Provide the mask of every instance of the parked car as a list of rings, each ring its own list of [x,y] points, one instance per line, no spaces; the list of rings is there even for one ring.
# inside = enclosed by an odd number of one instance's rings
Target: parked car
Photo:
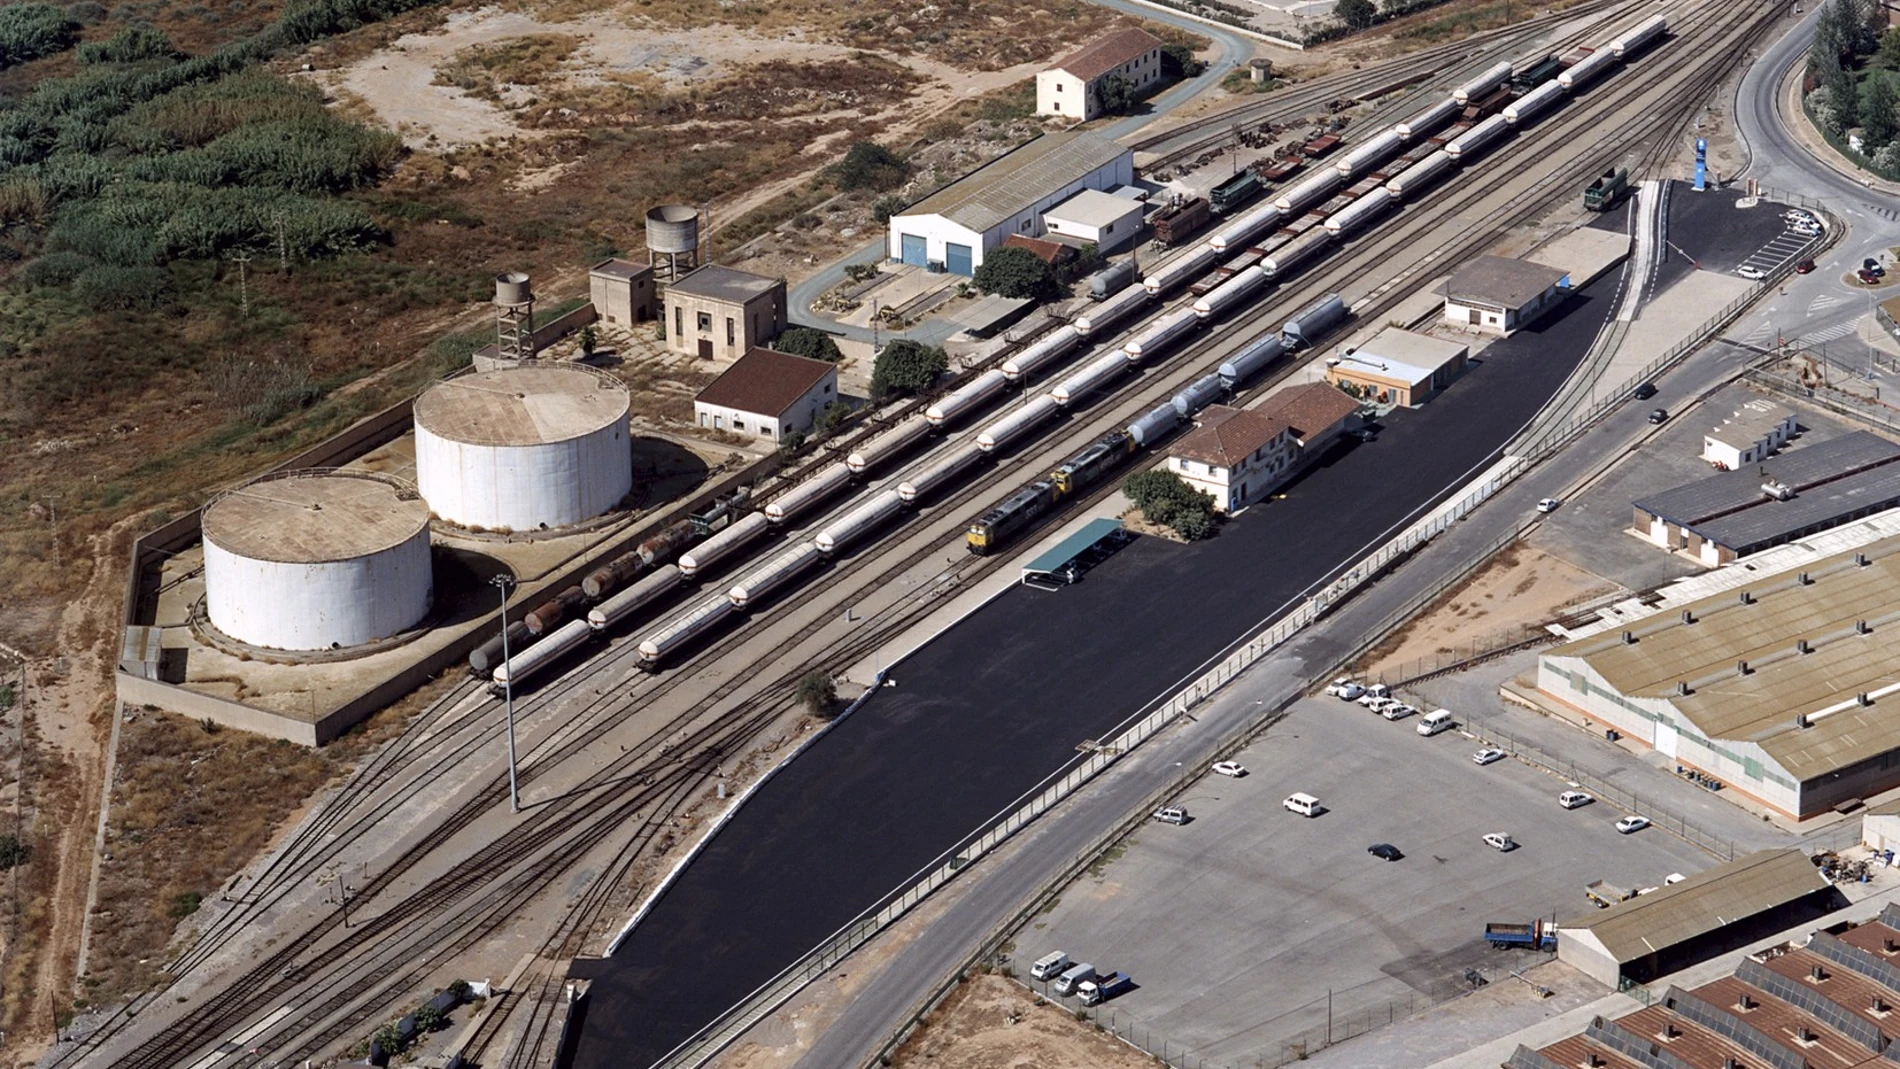
[[[1884,267],[1878,259],[1869,257],[1864,259],[1862,266],[1862,270],[1866,271],[1878,277],[1884,277],[1885,271]]]
[[[1653,382],[1645,382],[1640,384],[1633,390],[1632,395],[1633,399],[1641,401],[1646,400],[1652,397],[1657,393],[1657,389]]]
[[[1656,408],[1651,411],[1647,418],[1649,423],[1653,425],[1659,425],[1665,422],[1669,417],[1667,410],[1663,408]]]
[[[1862,284],[1872,286],[1880,283],[1882,276],[1876,273],[1863,268],[1857,272],[1857,278]]]
[[[1475,763],[1481,766],[1496,762],[1502,759],[1505,755],[1503,750],[1493,747],[1485,747],[1473,754],[1472,759]]]
[[[1237,778],[1247,775],[1247,769],[1239,763],[1231,760],[1216,762],[1212,767],[1212,771],[1220,775]]]
[[[1376,432],[1369,428],[1361,427],[1347,432],[1349,436],[1361,442],[1370,442],[1375,440],[1377,436]]]
[[[1593,796],[1583,791],[1572,790],[1563,792],[1557,797],[1561,806],[1566,809],[1574,809],[1591,804],[1594,800]]]
[[[1809,258],[1804,258],[1795,264],[1794,271],[1798,274],[1806,274],[1811,273],[1816,269],[1816,265],[1813,259]]]
[[[1419,711],[1416,707],[1404,702],[1394,702],[1380,711],[1381,716],[1390,721],[1396,721],[1415,714]]]
[[[1759,268],[1752,265],[1745,264],[1736,268],[1736,274],[1746,279],[1757,281],[1766,278],[1766,272]]]
[[[1555,511],[1561,504],[1558,499],[1546,497],[1540,500],[1537,504],[1536,508],[1539,513],[1547,514]]]
[[[1364,687],[1347,677],[1341,677],[1336,679],[1325,688],[1324,692],[1328,695],[1342,698],[1348,700],[1355,700],[1364,693]]]
[[[1290,812],[1307,817],[1316,817],[1324,811],[1324,807],[1316,796],[1302,792],[1296,792],[1283,801],[1283,808]]]
[[[1615,822],[1615,829],[1621,834],[1630,834],[1648,827],[1651,822],[1647,817],[1635,815],[1622,818]]]
[[[1160,822],[1183,826],[1188,820],[1186,809],[1182,807],[1163,807],[1153,812],[1152,818]]]
[[[1486,844],[1501,852],[1509,852],[1517,847],[1509,833],[1501,832],[1493,832],[1482,835],[1482,841]]]
[[[1357,699],[1358,703],[1370,707],[1381,701],[1390,699],[1391,694],[1390,687],[1383,683],[1375,683],[1366,686],[1363,694]]]
[[[1368,853],[1384,861],[1393,862],[1400,860],[1404,855],[1393,845],[1386,843],[1377,843],[1368,847]]]

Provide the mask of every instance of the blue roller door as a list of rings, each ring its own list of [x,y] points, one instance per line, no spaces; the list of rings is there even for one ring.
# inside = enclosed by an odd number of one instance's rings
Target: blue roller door
[[[900,238],[901,248],[901,259],[903,263],[921,267],[927,265],[927,245],[926,238],[920,235],[902,234]]]
[[[971,246],[952,243],[946,243],[945,269],[950,273],[965,276],[972,276],[974,271]]]

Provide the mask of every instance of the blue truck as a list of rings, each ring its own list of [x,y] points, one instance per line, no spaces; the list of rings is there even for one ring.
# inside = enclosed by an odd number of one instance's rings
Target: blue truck
[[[1527,924],[1513,923],[1486,923],[1484,939],[1497,948],[1523,947],[1540,950],[1554,950],[1557,945],[1557,924],[1539,919]]]

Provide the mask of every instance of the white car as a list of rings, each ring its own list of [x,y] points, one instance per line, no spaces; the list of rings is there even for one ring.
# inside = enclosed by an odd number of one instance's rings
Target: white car
[[[1365,692],[1364,686],[1349,680],[1335,685],[1336,688],[1327,688],[1336,696],[1345,701],[1356,702]]]
[[[1648,827],[1651,822],[1647,817],[1633,815],[1622,818],[1615,822],[1615,829],[1621,834],[1630,834]]]
[[[1574,809],[1591,804],[1594,800],[1593,796],[1583,791],[1572,790],[1563,792],[1557,797],[1561,806],[1566,809]]]
[[[1239,763],[1231,760],[1216,762],[1212,767],[1212,771],[1220,775],[1237,778],[1247,775],[1247,769]]]
[[[1482,841],[1486,844],[1501,852],[1508,852],[1515,849],[1516,845],[1509,833],[1499,832],[1483,834]]]
[[[1758,281],[1766,278],[1766,273],[1761,269],[1752,265],[1742,265],[1736,269],[1736,274],[1746,279]]]
[[[1389,697],[1369,699],[1362,698],[1359,703],[1371,711],[1377,713],[1383,713],[1386,709],[1398,704],[1397,700]]]
[[[1535,509],[1540,513],[1548,514],[1555,511],[1560,505],[1560,500],[1546,497],[1540,500]]]
[[[1472,759],[1478,765],[1487,765],[1498,761],[1504,758],[1506,752],[1494,747],[1485,747],[1473,754]]]
[[[1340,677],[1333,681],[1324,688],[1324,693],[1330,696],[1339,696],[1342,689],[1349,685],[1356,685],[1349,677]]]
[[[1396,721],[1417,713],[1418,709],[1414,706],[1401,702],[1395,702],[1380,710],[1380,715],[1389,721]]]
[[[1187,813],[1183,807],[1163,807],[1153,812],[1152,819],[1165,823],[1177,825],[1184,825],[1187,821]]]
[[[1382,683],[1366,685],[1364,693],[1357,701],[1363,705],[1372,706],[1377,702],[1391,699],[1390,687]]]

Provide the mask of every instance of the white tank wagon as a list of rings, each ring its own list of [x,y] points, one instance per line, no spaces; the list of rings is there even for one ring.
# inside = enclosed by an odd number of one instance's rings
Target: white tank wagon
[[[1508,124],[1515,126],[1528,122],[1539,114],[1562,102],[1567,91],[1559,84],[1553,81],[1544,83],[1505,107],[1500,114]]]
[[[1010,378],[1001,369],[992,369],[981,374],[931,405],[925,411],[925,417],[933,425],[940,426],[977,407],[1001,393],[1007,386]]]
[[[1200,320],[1190,306],[1160,317],[1145,331],[1124,344],[1121,350],[1129,364],[1139,364],[1145,359],[1158,355],[1198,328]]]
[[[1505,60],[1497,63],[1481,74],[1453,90],[1451,99],[1459,106],[1467,105],[1474,99],[1481,98],[1507,82],[1511,76],[1513,66],[1510,61]]]
[[[815,537],[814,544],[817,551],[827,556],[841,550],[870,532],[901,511],[905,502],[898,490],[887,490],[874,495],[865,503],[831,524]]]
[[[1278,277],[1298,269],[1330,247],[1335,239],[1334,235],[1321,227],[1312,230],[1277,250],[1262,261],[1260,267],[1272,277]]]
[[[1284,338],[1298,346],[1311,347],[1328,332],[1347,318],[1348,311],[1340,295],[1331,293],[1317,300],[1284,324],[1281,330]]]
[[[1334,164],[1335,169],[1347,180],[1367,173],[1402,151],[1406,138],[1395,129],[1387,129],[1349,151]]]
[[[1495,115],[1478,124],[1447,144],[1444,150],[1453,160],[1462,163],[1491,145],[1503,139],[1511,129],[1502,115]]]
[[[632,488],[628,389],[617,380],[587,368],[570,365],[525,366],[457,377],[437,384],[417,399],[414,408],[416,469],[419,491],[437,517],[462,527],[509,532],[528,532],[579,524],[615,508]]]
[[[1667,18],[1662,15],[1655,15],[1611,42],[1610,50],[1617,59],[1627,58],[1629,54],[1639,51],[1662,36],[1667,31]]]
[[[1273,203],[1283,213],[1290,215],[1301,213],[1313,205],[1322,202],[1344,183],[1344,177],[1335,169],[1327,168],[1316,173],[1304,181],[1286,190]]]
[[[1277,206],[1269,204],[1258,208],[1239,218],[1209,240],[1208,244],[1221,252],[1247,247],[1254,239],[1278,226],[1282,217],[1282,212]]]
[[[867,440],[846,457],[846,463],[852,474],[862,474],[869,469],[886,462],[929,433],[933,426],[923,415],[914,415],[893,427]]]
[[[1053,388],[1048,396],[1065,408],[1074,401],[1096,391],[1127,372],[1129,368],[1128,360],[1119,350],[1101,356]]]
[[[1445,151],[1439,150],[1426,157],[1387,181],[1385,188],[1395,197],[1403,199],[1418,193],[1433,184],[1453,167],[1455,162]]]
[[[1062,408],[1053,397],[1043,394],[1008,412],[980,432],[976,440],[978,447],[987,452],[994,452],[1059,413]]]
[[[1251,298],[1266,286],[1270,276],[1259,266],[1253,266],[1239,272],[1227,281],[1194,302],[1192,308],[1196,316],[1204,319],[1223,314],[1230,309]]]
[[[1190,253],[1174,261],[1143,279],[1144,292],[1152,297],[1174,290],[1201,276],[1219,260],[1221,252],[1210,243],[1202,243]]]
[[[1574,90],[1584,85],[1604,73],[1617,58],[1607,45],[1592,52],[1582,60],[1559,74],[1556,82],[1566,90]]]
[[[822,562],[824,555],[813,542],[803,542],[779,555],[746,576],[730,589],[728,596],[736,608],[744,609],[755,605],[783,586]]]
[[[662,660],[697,637],[718,626],[736,611],[729,594],[723,591],[703,600],[668,622],[639,643],[637,650],[644,668],[656,669]]]
[[[1004,362],[999,368],[1008,380],[1016,381],[1073,350],[1080,344],[1083,331],[1078,325],[1066,325],[1046,335]],[[1147,295],[1138,286],[1118,294],[1118,299],[1136,295],[1145,304]],[[1076,324],[1084,322],[1089,317],[1083,316]]]
[[[1322,226],[1325,232],[1337,236],[1357,229],[1390,207],[1394,198],[1390,191],[1382,186],[1370,191],[1345,208],[1324,220]]]
[[[543,673],[557,661],[584,644],[593,633],[587,620],[578,619],[570,621],[512,657],[494,670],[491,690],[497,694],[510,687],[520,687]]]
[[[1392,129],[1407,141],[1419,137],[1427,137],[1449,123],[1462,107],[1454,100],[1448,97],[1439,100],[1413,116],[1396,124]]]
[[[355,471],[307,470],[268,476],[218,495],[205,508],[202,519],[206,608],[212,625],[226,636],[254,646],[287,650],[322,650],[351,647],[398,635],[419,624],[430,610],[433,588],[428,508],[413,487],[384,475]]]
[[[828,466],[816,474],[781,494],[764,507],[763,513],[770,524],[781,524],[807,510],[848,485],[853,474],[847,462],[839,462]]]
[[[1254,341],[1219,366],[1218,374],[1230,389],[1249,379],[1284,355],[1288,348],[1281,334],[1273,333]]]
[[[1173,404],[1169,403],[1156,408],[1129,425],[1127,431],[1137,444],[1144,447],[1154,444],[1164,435],[1182,422],[1183,417]]]
[[[973,442],[955,447],[947,456],[899,485],[898,494],[906,504],[914,504],[949,483],[980,462],[987,453],[977,444]]]
[[[597,631],[613,626],[680,586],[685,579],[677,565],[668,565],[600,603],[590,610],[587,616],[588,626]]]
[[[693,579],[698,573],[755,541],[767,532],[770,523],[762,513],[749,513],[680,557],[678,562],[682,575]]]
[[[1196,381],[1173,397],[1171,404],[1184,419],[1188,418],[1222,395],[1227,390],[1227,383],[1217,371]]]

